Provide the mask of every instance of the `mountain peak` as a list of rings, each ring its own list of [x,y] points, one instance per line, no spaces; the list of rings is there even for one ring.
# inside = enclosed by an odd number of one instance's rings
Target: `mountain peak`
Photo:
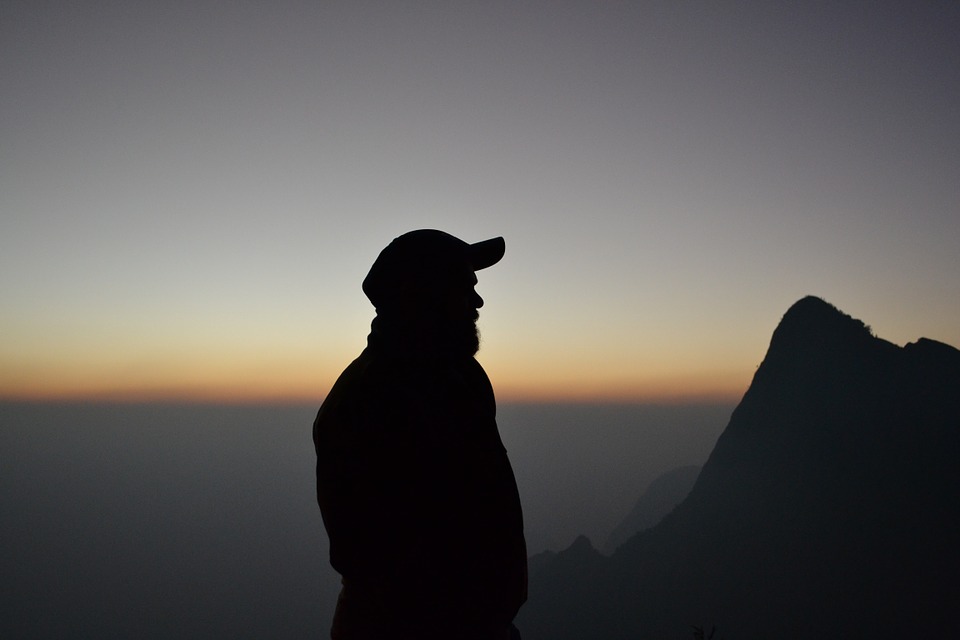
[[[951,345],[927,338],[921,337],[915,342],[905,345],[904,350],[909,352],[922,354],[929,357],[956,362],[960,357],[960,351]]]
[[[872,335],[870,328],[860,320],[854,319],[823,299],[813,296],[806,296],[795,303],[787,310],[772,336],[766,360],[775,363],[785,360],[812,359],[823,362],[833,360],[843,352],[858,351],[865,345],[880,341]]]
[[[580,534],[568,548],[560,553],[574,557],[592,556],[598,553],[587,536]]]
[[[859,320],[853,318],[819,297],[808,295],[792,305],[784,315],[774,334],[774,340],[778,334],[802,335],[800,336],[821,335],[827,332],[844,337],[856,336],[871,337],[871,333],[869,327]]]

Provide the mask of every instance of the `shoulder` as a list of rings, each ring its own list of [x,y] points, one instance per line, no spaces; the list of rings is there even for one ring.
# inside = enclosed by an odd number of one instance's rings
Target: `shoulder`
[[[480,363],[476,359],[472,357],[464,361],[463,368],[464,375],[470,385],[474,387],[475,391],[480,393],[485,396],[489,396],[489,400],[493,401],[494,394],[491,382],[487,374]]]
[[[375,394],[387,394],[395,386],[395,381],[401,377],[395,366],[391,363],[390,359],[380,356],[369,349],[365,349],[340,375],[324,401],[322,407],[369,401]]]
[[[383,426],[397,421],[397,415],[404,403],[406,375],[394,360],[367,349],[343,371],[322,403],[314,423],[314,438],[338,438],[348,432],[354,437],[362,437],[372,427],[379,431]]]

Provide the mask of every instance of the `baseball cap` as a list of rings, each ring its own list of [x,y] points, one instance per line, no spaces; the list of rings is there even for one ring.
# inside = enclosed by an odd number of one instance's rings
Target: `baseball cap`
[[[388,303],[404,283],[414,283],[420,286],[441,285],[466,267],[475,272],[497,263],[505,254],[505,242],[501,236],[470,244],[446,232],[430,229],[422,229],[406,233],[396,238],[381,251],[364,280],[362,286],[364,293],[377,308]]]

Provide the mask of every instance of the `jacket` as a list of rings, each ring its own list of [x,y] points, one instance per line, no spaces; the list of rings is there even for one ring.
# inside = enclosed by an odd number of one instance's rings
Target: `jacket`
[[[317,498],[330,542],[330,563],[343,576],[344,588],[334,624],[349,627],[360,619],[382,623],[386,627],[428,625],[452,628],[507,627],[526,598],[526,555],[521,507],[514,475],[497,428],[494,393],[485,372],[474,358],[415,351],[377,331],[376,321],[366,349],[342,373],[318,411],[312,432],[317,455]]]

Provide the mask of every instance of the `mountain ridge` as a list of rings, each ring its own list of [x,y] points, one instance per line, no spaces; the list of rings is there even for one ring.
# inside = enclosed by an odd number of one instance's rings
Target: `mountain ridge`
[[[688,495],[701,469],[700,465],[687,465],[672,469],[655,478],[641,495],[631,510],[611,532],[602,548],[603,554],[610,555],[622,544],[636,533],[650,528],[658,523]]]

